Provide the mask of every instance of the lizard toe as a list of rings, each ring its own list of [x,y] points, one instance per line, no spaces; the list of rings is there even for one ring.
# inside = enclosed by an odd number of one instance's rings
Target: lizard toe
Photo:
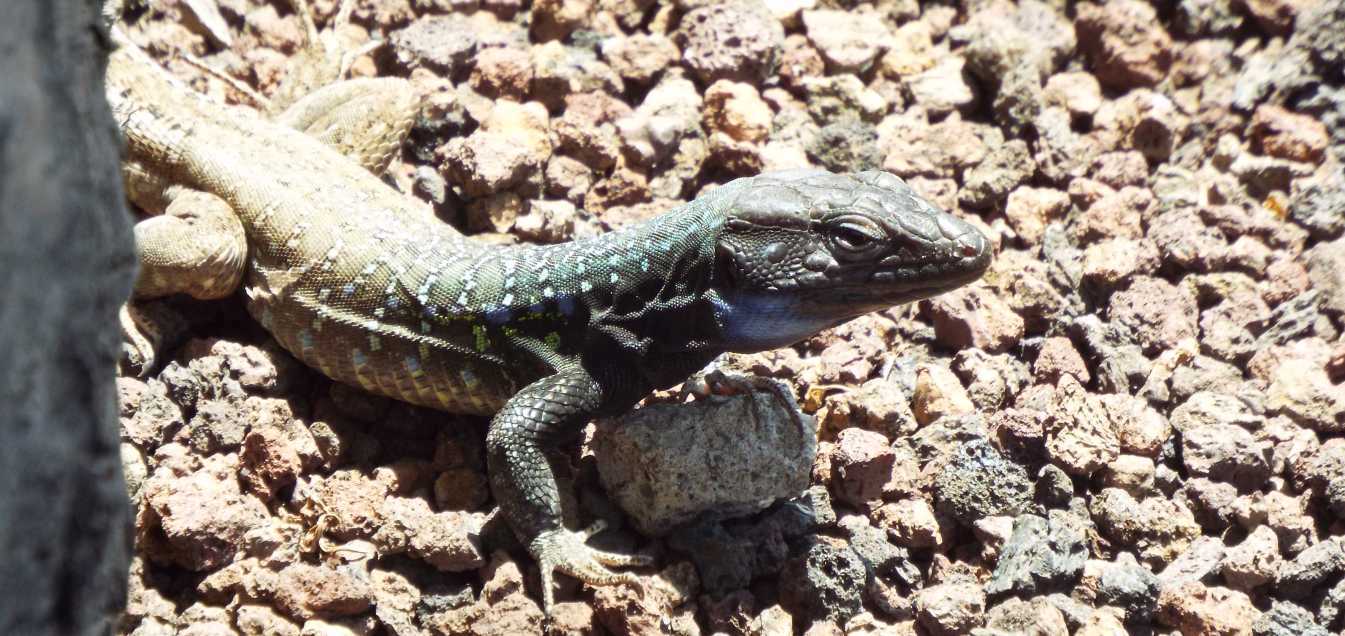
[[[156,363],[156,341],[159,335],[145,315],[130,303],[125,303],[119,311],[118,316],[124,342],[124,354],[130,367],[136,371],[139,377],[147,376]]]
[[[641,581],[633,573],[612,571],[610,567],[650,565],[654,560],[648,555],[625,554],[600,550],[587,545],[584,541],[606,527],[604,523],[598,522],[581,531],[577,532],[565,529],[554,530],[539,535],[529,546],[531,552],[538,561],[541,572],[544,611],[548,612],[554,604],[554,576],[557,571],[591,585],[600,586],[622,584],[630,585],[642,590]]]

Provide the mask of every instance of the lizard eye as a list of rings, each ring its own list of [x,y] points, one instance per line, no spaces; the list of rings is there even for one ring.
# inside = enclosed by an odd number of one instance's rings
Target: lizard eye
[[[854,253],[860,253],[867,252],[878,244],[882,238],[877,227],[872,227],[872,223],[867,221],[859,222],[848,220],[844,220],[829,226],[828,235],[833,245],[840,251]]]

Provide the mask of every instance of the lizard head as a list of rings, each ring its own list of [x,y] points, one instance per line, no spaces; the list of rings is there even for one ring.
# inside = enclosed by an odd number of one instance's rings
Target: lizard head
[[[786,345],[865,313],[943,293],[980,278],[992,260],[989,242],[976,228],[926,201],[895,175],[876,171],[840,175],[819,171],[791,171],[741,179],[725,185],[709,199],[725,217],[716,245],[716,265],[712,290],[727,349],[738,351],[757,351]]]

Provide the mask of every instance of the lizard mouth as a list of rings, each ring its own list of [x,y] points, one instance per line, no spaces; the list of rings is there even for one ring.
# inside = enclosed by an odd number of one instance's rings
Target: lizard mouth
[[[935,246],[931,245],[929,250],[915,258],[902,253],[888,256],[878,261],[877,267],[865,276],[865,282],[881,287],[905,288],[911,292],[932,295],[964,285],[978,279],[988,268],[992,259],[992,251],[985,236],[975,229],[969,229],[966,233]]]
[[[991,262],[990,250],[984,250],[967,257],[943,260],[927,260],[915,263],[900,262],[877,267],[852,266],[843,270],[825,273],[815,272],[773,281],[763,289],[768,292],[791,292],[819,296],[828,296],[853,301],[861,298],[890,300],[895,304],[932,296],[960,287],[976,280],[982,276]],[[738,283],[739,276],[733,268],[724,268],[721,274]]]

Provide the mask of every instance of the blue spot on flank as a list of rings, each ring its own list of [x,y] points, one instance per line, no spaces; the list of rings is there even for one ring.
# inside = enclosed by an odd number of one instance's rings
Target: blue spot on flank
[[[403,361],[404,365],[408,371],[414,374],[419,372],[421,367],[419,358],[415,356],[406,356]]]
[[[311,350],[314,346],[313,333],[306,329],[300,331],[298,335],[299,336],[301,348],[305,351]]]
[[[399,298],[394,296],[387,298],[385,304],[386,308],[390,310],[395,310],[399,308],[400,304]]]
[[[356,289],[354,283],[346,283],[343,287],[343,295],[350,296],[354,294]]]
[[[556,301],[558,311],[563,315],[568,317],[573,315],[575,311],[575,300],[573,296],[569,295],[565,295],[558,298]]]
[[[529,306],[528,311],[536,314],[544,312],[545,308],[545,303],[538,302]]]
[[[353,365],[358,368],[366,365],[367,361],[367,357],[364,352],[358,349],[356,349],[351,352]]]
[[[431,305],[424,305],[422,311],[422,316],[425,318],[433,318],[436,316],[437,312],[436,308]]]
[[[503,307],[498,307],[485,312],[485,318],[487,323],[493,326],[500,326],[508,323],[512,316],[512,312],[509,308]]]
[[[474,387],[478,385],[480,381],[476,374],[471,370],[467,368],[463,368],[460,373],[460,376],[468,387]]]

